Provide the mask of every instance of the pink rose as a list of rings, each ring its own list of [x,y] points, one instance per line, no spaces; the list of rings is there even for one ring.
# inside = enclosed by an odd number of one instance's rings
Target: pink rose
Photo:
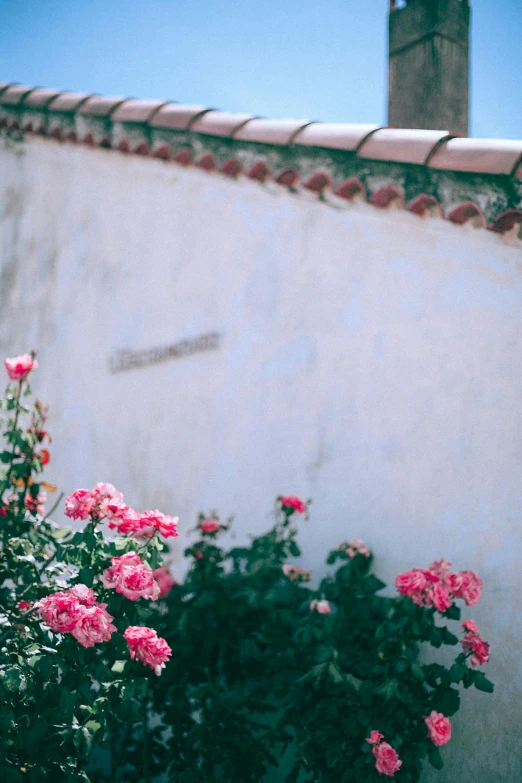
[[[97,515],[101,518],[105,517],[110,518],[119,510],[125,507],[123,495],[120,491],[116,490],[112,484],[104,482],[98,482],[92,491],[92,494],[95,500]]]
[[[32,606],[32,602],[28,602],[24,600],[20,601],[16,604],[17,608],[21,611],[29,610]]]
[[[134,601],[140,598],[155,600],[159,597],[160,589],[149,566],[141,560],[140,556],[135,552],[129,552],[121,556],[111,558],[112,566],[104,571],[101,577],[101,581],[105,588],[115,590],[130,600]]]
[[[423,718],[428,729],[428,738],[432,740],[433,744],[437,746],[441,746],[447,744],[451,738],[451,725],[450,720],[441,713],[437,713],[436,711],[432,711],[429,716]]]
[[[428,572],[422,569],[414,568],[409,571],[399,574],[394,581],[398,592],[406,596],[411,597],[425,589],[428,584]]]
[[[117,629],[111,622],[114,618],[106,612],[106,604],[96,604],[92,606],[82,606],[79,618],[71,632],[71,633],[83,647],[91,647],[100,642],[109,641],[112,635]]]
[[[107,523],[110,529],[115,529],[121,534],[137,534],[141,527],[140,518],[140,514],[136,511],[128,506],[124,505],[124,506],[111,510]]]
[[[69,589],[51,594],[43,598],[36,604],[44,622],[53,630],[60,633],[72,632],[81,616],[83,607],[95,605],[96,600],[93,591],[86,586],[81,584]]]
[[[466,570],[458,573],[449,575],[449,583],[451,591],[456,598],[462,598],[468,606],[474,606],[481,600],[481,591],[483,586],[483,582],[473,570]]]
[[[95,499],[92,493],[85,489],[78,489],[72,493],[72,495],[66,498],[65,505],[65,515],[74,519],[80,519],[84,520],[89,517],[95,505]]]
[[[157,509],[150,511],[145,511],[140,517],[140,535],[151,535],[157,530],[164,538],[174,537],[178,537],[177,526],[180,517],[173,517],[165,515]]]
[[[382,738],[385,736],[376,730],[372,730],[370,734],[370,737],[365,740],[367,743],[372,744],[378,744]]]
[[[164,598],[169,594],[172,588],[178,584],[176,580],[172,576],[167,566],[163,566],[152,572],[153,576],[157,583],[159,588],[159,598]]]
[[[310,605],[310,611],[316,611],[320,614],[329,614],[331,610],[330,602],[326,600],[318,600],[314,599]]]
[[[129,626],[123,634],[129,646],[130,655],[131,659],[135,659],[150,667],[157,675],[161,675],[161,670],[165,667],[165,663],[172,654],[172,650],[164,639],[157,636],[156,631],[150,628],[133,626]]]
[[[18,382],[24,378],[34,369],[38,368],[38,363],[30,354],[26,353],[12,358],[6,358],[4,361],[8,376],[10,380]]]
[[[216,520],[208,519],[201,522],[200,527],[202,533],[207,534],[212,534],[218,532],[220,528],[220,524]]]
[[[448,608],[452,606],[452,601],[447,588],[440,582],[438,583],[432,583],[426,592],[425,597],[426,605],[433,605],[439,612],[444,613]]]
[[[306,503],[296,496],[282,496],[278,498],[283,509],[290,509],[294,512],[299,513],[305,513],[307,509]]]
[[[462,628],[467,631],[478,634],[478,628],[474,621],[470,620],[466,621],[462,621]]]
[[[376,760],[375,766],[379,774],[387,776],[394,776],[395,772],[399,770],[402,765],[402,761],[400,761],[397,753],[387,742],[381,742],[372,749],[372,752]]]
[[[442,558],[440,560],[432,562],[429,566],[428,570],[439,577],[443,584],[447,584],[450,569],[452,564],[451,561],[446,560]]]

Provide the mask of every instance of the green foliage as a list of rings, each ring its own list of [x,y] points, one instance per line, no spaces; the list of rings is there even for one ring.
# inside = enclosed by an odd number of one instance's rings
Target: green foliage
[[[434,710],[450,717],[458,711],[460,700],[459,684],[487,690],[490,681],[467,665],[467,657],[461,652],[449,669],[438,663],[422,665],[421,646],[455,645],[459,639],[439,620],[460,617],[456,606],[442,616],[433,609],[416,606],[409,598],[380,595],[384,584],[371,572],[372,556],[347,554],[346,544],[328,554],[329,573],[314,590],[305,574],[284,575],[283,565],[300,554],[295,516],[279,508],[275,526],[266,534],[252,539],[250,546],[228,549],[218,546],[218,535],[202,535],[185,552],[192,562],[183,583],[174,587],[153,623],[172,648],[174,665],[153,682],[151,707],[162,729],[150,740],[155,770],[180,783],[226,782],[259,783],[274,770],[286,750],[294,760],[287,783],[374,783],[380,779],[367,737],[376,728],[398,752],[402,765],[397,779],[409,783],[420,780],[422,758],[440,770],[443,755],[428,737],[424,718]],[[309,610],[314,600],[328,600],[332,610],[328,615]],[[137,743],[130,753],[139,761],[140,749]],[[125,780],[141,780],[128,770]]]

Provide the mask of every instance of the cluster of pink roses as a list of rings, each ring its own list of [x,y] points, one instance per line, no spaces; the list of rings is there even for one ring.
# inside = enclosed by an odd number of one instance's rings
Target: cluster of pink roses
[[[98,603],[94,592],[85,585],[79,584],[67,590],[51,594],[38,601],[36,606],[44,621],[53,630],[60,633],[70,633],[83,647],[91,647],[100,642],[109,641],[112,635],[117,629],[111,622],[114,618],[106,611],[107,604]]]
[[[461,641],[464,652],[467,654],[471,653],[470,661],[473,668],[477,666],[488,662],[490,654],[490,645],[481,638],[476,625],[473,620],[463,621],[462,626],[466,633]]]
[[[375,765],[376,769],[379,774],[392,777],[401,767],[402,763],[396,751],[386,742],[382,742],[384,735],[376,730],[372,730],[369,737],[365,741],[374,746],[372,752],[375,758]],[[445,745],[451,738],[451,725],[449,719],[442,714],[432,710],[429,716],[423,718],[428,730],[427,737],[437,746]]]
[[[350,541],[343,542],[336,548],[339,550],[344,550],[346,554],[352,559],[358,554],[368,558],[372,554],[369,548],[361,539],[355,538]]]
[[[297,565],[285,564],[282,569],[284,574],[292,581],[296,581],[307,582],[311,580],[313,571],[312,569],[305,569]]]
[[[375,766],[379,774],[387,776],[394,776],[395,772],[399,770],[402,764],[397,753],[389,743],[381,741],[385,736],[376,730],[372,730],[369,737],[365,741],[373,745],[372,752],[375,758]]]
[[[174,537],[178,535],[177,529],[178,517],[167,516],[158,510],[151,510],[140,513],[125,504],[123,494],[114,488],[111,483],[97,483],[93,490],[79,489],[66,499],[65,514],[71,518],[84,520],[90,517],[97,520],[106,518],[110,528],[115,529],[122,534],[130,534],[138,538],[150,536],[157,532],[165,538]]]
[[[297,496],[279,496],[278,500],[281,505],[282,509],[287,513],[306,513],[307,509],[307,504]]]
[[[34,357],[34,354],[28,353],[5,359],[4,362],[8,376],[12,381],[19,382],[25,378],[33,369],[37,369],[38,363]]]
[[[428,569],[414,568],[397,576],[395,582],[398,592],[411,598],[413,602],[420,606],[429,607],[434,606],[439,612],[444,612],[452,605],[453,599],[462,598],[468,606],[474,606],[480,601],[483,582],[474,571],[468,570],[450,574],[451,561],[441,559],[430,564]]]
[[[107,604],[98,602],[92,589],[81,583],[67,590],[51,594],[43,598],[35,605],[43,620],[52,630],[61,633],[70,633],[83,647],[92,647],[97,643],[110,641],[112,634],[118,629],[110,622],[114,619],[106,610]],[[120,557],[112,558],[112,566],[103,573],[101,580],[105,587],[114,589],[131,600],[136,600],[141,597],[155,600],[160,595],[160,589],[150,568],[142,562],[136,553],[132,552]],[[165,640],[159,637],[153,629],[133,626],[126,629],[124,636],[128,644],[131,658],[150,666],[158,676],[171,654],[171,649]]]

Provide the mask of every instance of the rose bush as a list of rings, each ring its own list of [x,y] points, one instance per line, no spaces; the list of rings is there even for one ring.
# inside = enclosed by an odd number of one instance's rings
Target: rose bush
[[[274,528],[242,547],[225,548],[219,538],[230,530],[231,520],[223,522],[216,511],[199,514],[194,543],[185,550],[190,567],[180,584],[161,561],[169,540],[177,535],[177,519],[156,509],[140,512],[128,506],[121,492],[106,482],[73,492],[63,505],[76,530],[57,526],[45,512],[46,495],[56,488],[40,479],[45,465],[52,464],[44,405],[23,406],[36,360],[30,353],[5,362],[11,384],[1,406],[6,419],[0,499],[0,779],[7,783],[82,780],[134,783],[157,780],[184,783],[262,783],[284,759],[288,783],[371,783],[388,777],[409,783],[420,780],[423,758],[439,769],[443,762],[441,750],[451,739],[451,720],[460,705],[461,686],[491,692],[494,688],[483,672],[491,651],[471,618],[461,623],[460,650],[451,666],[423,662],[422,646],[458,646],[459,638],[447,624],[460,620],[459,601],[472,608],[479,602],[483,584],[472,570],[452,571],[450,562],[442,559],[396,576],[396,595],[382,595],[384,584],[372,573],[373,555],[361,539],[344,541],[327,555],[328,575],[314,586],[312,571],[299,565],[298,521],[307,519],[310,503],[294,495],[278,496]]]
[[[297,521],[303,519],[309,504],[292,496],[281,496],[276,505],[276,524],[267,534],[253,538],[250,546],[226,548],[219,545],[219,536],[231,526],[220,521],[217,513],[199,515],[196,541],[185,551],[192,564],[183,582],[172,586],[164,601],[157,602],[151,623],[171,647],[176,664],[154,683],[151,708],[166,731],[152,738],[152,752],[168,780],[190,783],[209,781],[256,783],[271,778],[282,759],[289,768],[287,783],[373,783],[388,777],[409,783],[421,779],[423,758],[439,770],[443,764],[443,748],[451,739],[451,720],[459,708],[462,685],[491,693],[493,686],[480,669],[489,660],[489,648],[472,619],[462,622],[461,649],[450,666],[422,662],[422,647],[459,646],[459,636],[449,628],[461,618],[457,601],[475,607],[483,584],[474,571],[452,572],[450,561],[440,560],[397,576],[395,595],[381,595],[384,585],[372,572],[373,554],[360,538],[343,542],[326,557],[331,571],[314,589],[311,571],[289,561],[299,557]],[[138,742],[132,752],[139,758]]]
[[[51,440],[45,428],[46,410],[38,401],[29,409],[23,401],[30,394],[29,377],[38,365],[33,355],[27,354],[4,361],[10,384],[0,406],[4,419],[5,446],[0,453],[2,468],[0,481],[0,780],[5,783],[88,780],[85,769],[94,744],[107,745],[124,729],[140,732],[142,748],[147,746],[148,725],[148,679],[160,674],[171,654],[168,644],[146,625],[147,613],[143,599],[149,603],[157,599],[162,589],[154,575],[161,564],[161,553],[166,547],[160,538],[175,535],[176,520],[157,511],[140,514],[126,506],[122,494],[110,484],[100,482],[92,490],[78,489],[65,502],[65,513],[81,527],[75,531],[54,524],[45,512],[46,494],[56,488],[40,479],[43,469],[51,460],[50,450],[41,446]],[[146,754],[134,763],[141,780],[150,780]],[[103,520],[125,535],[109,538],[101,530]]]

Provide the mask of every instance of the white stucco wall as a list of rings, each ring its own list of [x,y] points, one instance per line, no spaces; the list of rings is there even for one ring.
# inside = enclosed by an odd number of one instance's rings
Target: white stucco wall
[[[324,552],[345,537],[360,536],[374,548],[378,574],[391,582],[396,572],[445,556],[459,568],[475,568],[486,582],[483,602],[464,616],[474,618],[494,647],[487,673],[498,684],[494,696],[467,691],[445,756],[447,769],[436,777],[440,783],[518,781],[521,691],[519,602],[520,598],[521,337],[522,259],[520,248],[487,231],[360,204],[340,210],[272,188],[137,157],[32,139],[17,148],[0,147],[0,351],[5,356],[38,347],[40,368],[32,386],[51,406],[52,462],[46,476],[67,491],[105,479],[119,486],[130,504],[180,514],[182,531],[193,527],[197,510],[218,508],[224,516],[235,512],[238,539],[268,526],[274,496],[282,492],[314,497],[311,522],[302,524],[303,563],[321,570]],[[222,333],[222,349],[113,375],[107,362],[114,350],[152,348],[211,331]],[[181,558],[183,536],[174,557]]]

